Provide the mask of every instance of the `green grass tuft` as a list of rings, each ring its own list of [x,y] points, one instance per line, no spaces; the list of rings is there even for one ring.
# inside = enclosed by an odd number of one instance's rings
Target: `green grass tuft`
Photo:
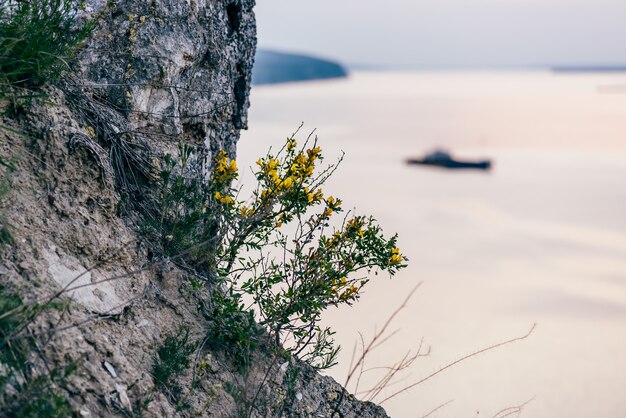
[[[71,365],[61,369],[56,368],[45,374],[35,374],[30,360],[34,345],[34,340],[23,330],[24,325],[35,311],[40,311],[42,308],[25,305],[19,296],[9,293],[0,285],[0,366],[0,417],[29,418],[45,417],[58,418],[71,416],[72,412],[69,403],[60,393],[57,386],[75,370],[75,365]]]
[[[32,0],[26,1],[0,0],[0,98],[19,99],[41,98],[41,94],[35,93],[33,89],[58,78],[62,72],[68,65],[83,42],[92,31],[93,25],[90,21],[82,27],[78,27],[76,20],[77,4],[72,0]]]
[[[177,333],[167,337],[157,352],[157,356],[153,368],[153,375],[156,386],[162,388],[170,386],[174,377],[178,375],[188,368],[190,363],[189,357],[197,349],[197,343],[190,340],[189,328],[181,327]]]

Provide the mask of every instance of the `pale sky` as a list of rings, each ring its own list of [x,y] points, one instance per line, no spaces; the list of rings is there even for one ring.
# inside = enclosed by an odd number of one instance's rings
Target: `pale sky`
[[[259,47],[281,50],[304,52],[334,58],[348,64],[371,64],[395,68],[427,67],[509,67],[521,66],[626,64],[626,0],[334,0],[256,0]]]

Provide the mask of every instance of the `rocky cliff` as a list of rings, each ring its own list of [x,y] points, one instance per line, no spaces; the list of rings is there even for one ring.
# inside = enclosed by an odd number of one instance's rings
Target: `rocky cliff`
[[[220,149],[235,154],[239,130],[245,128],[255,44],[254,0],[110,2],[87,0],[78,19],[97,18],[96,29],[66,74],[56,84],[45,87],[46,100],[20,106],[1,103],[2,110],[10,110],[0,121],[0,149],[8,191],[0,203],[0,213],[6,235],[0,265],[0,335],[0,382],[3,386],[2,409],[18,416],[67,416],[98,417],[125,416],[171,417],[180,416],[274,416],[363,417],[386,416],[381,407],[358,401],[329,377],[324,377],[295,359],[282,360],[261,347],[248,370],[237,368],[221,353],[210,350],[205,337],[207,317],[203,305],[210,296],[210,286],[197,286],[194,271],[154,252],[141,230],[142,211],[150,211],[152,184],[158,180],[159,158],[167,152],[175,153],[180,141],[198,151],[200,168],[191,174],[202,178],[210,168],[207,163]],[[167,385],[156,375],[160,365],[185,352],[171,368]],[[8,365],[15,361],[4,354],[22,352],[20,375]],[[17,308],[20,313],[18,327],[8,328]],[[27,340],[28,350],[15,348]]]

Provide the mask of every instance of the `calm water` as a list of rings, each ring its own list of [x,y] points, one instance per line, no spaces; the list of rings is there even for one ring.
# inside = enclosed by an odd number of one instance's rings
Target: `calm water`
[[[248,166],[272,144],[277,145],[304,120],[306,129],[315,128],[328,158],[346,152],[345,162],[326,188],[362,213],[373,214],[387,232],[400,232],[400,246],[411,261],[409,268],[392,280],[381,276],[372,281],[358,306],[328,313],[328,323],[334,325],[344,349],[339,366],[329,372],[342,383],[359,330],[370,336],[418,282],[424,282],[409,305],[393,323],[399,334],[371,355],[368,366],[388,366],[423,339],[432,349],[430,356],[419,359],[392,392],[473,351],[499,341],[522,335],[536,322],[538,327],[530,338],[467,361],[383,404],[393,417],[420,417],[443,403],[453,400],[431,417],[491,417],[500,410],[535,398],[524,408],[524,417],[626,417],[626,144],[626,75],[557,75],[546,73],[450,73],[357,73],[347,80],[253,88],[249,128],[239,143],[240,167]],[[403,160],[434,148],[443,145],[460,157],[492,157],[496,164],[491,173],[462,173],[406,166]],[[243,182],[253,181],[251,174],[244,174]]]

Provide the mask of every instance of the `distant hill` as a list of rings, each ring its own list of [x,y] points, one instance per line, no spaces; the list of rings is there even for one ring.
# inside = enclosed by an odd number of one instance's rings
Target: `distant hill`
[[[338,63],[327,60],[304,55],[286,53],[264,50],[257,50],[253,70],[252,83],[257,85],[309,80],[336,78],[346,77],[348,74],[346,69]]]
[[[595,66],[556,66],[551,68],[552,72],[563,73],[583,73],[606,72],[626,72],[626,65],[597,65]]]

